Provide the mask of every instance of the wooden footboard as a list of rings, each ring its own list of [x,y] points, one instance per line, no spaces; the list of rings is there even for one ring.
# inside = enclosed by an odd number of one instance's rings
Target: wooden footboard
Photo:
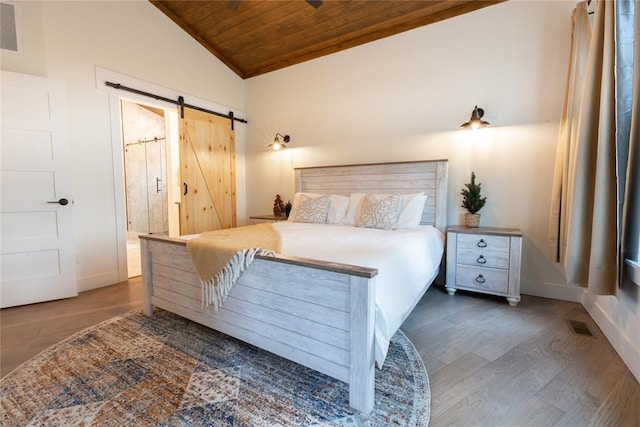
[[[372,410],[374,398],[374,347],[375,283],[376,269],[290,257],[257,257],[242,275],[219,310],[201,307],[201,286],[187,249],[185,240],[148,235],[141,237],[142,271],[144,286],[144,313],[152,315],[154,305],[306,366],[349,384],[349,405],[367,414]]]

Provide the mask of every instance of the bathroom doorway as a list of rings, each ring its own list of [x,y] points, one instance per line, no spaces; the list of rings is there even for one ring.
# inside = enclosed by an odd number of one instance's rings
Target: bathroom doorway
[[[120,103],[121,110],[125,192],[126,200],[127,248],[127,270],[129,278],[141,275],[140,249],[139,236],[143,234],[155,234],[168,235],[175,226],[171,224],[176,216],[170,209],[172,198],[172,180],[171,165],[178,162],[172,162],[172,154],[170,114],[162,108],[122,99]]]

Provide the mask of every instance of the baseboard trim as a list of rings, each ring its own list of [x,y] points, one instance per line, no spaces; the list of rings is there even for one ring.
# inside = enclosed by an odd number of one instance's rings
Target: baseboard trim
[[[596,323],[615,350],[635,377],[638,382],[640,382],[640,349],[636,348],[629,338],[602,309],[593,296],[585,292],[582,304],[592,318]]]
[[[563,284],[548,283],[535,281],[521,280],[521,293],[528,295],[546,298],[549,298],[579,303],[582,303],[585,292],[585,288]]]
[[[117,271],[109,271],[111,272],[106,272],[88,276],[85,276],[77,279],[77,291],[82,292],[106,286],[117,283],[119,283]]]

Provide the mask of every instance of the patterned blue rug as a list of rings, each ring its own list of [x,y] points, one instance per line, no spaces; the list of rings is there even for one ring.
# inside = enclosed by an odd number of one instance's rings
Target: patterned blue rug
[[[0,426],[66,426],[70,425],[119,426],[428,426],[430,413],[430,392],[427,374],[417,351],[401,331],[394,335],[383,370],[376,370],[374,411],[367,416],[348,407],[348,386],[344,383],[162,310],[157,310],[152,318],[135,311],[102,323],[76,334],[38,355],[2,379],[0,393]]]

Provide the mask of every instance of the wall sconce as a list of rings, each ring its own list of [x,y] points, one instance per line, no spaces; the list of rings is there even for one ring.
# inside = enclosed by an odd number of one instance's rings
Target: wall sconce
[[[286,147],[285,143],[286,144],[290,142],[290,136],[288,135],[283,135],[277,132],[274,138],[274,142],[268,146],[273,150],[280,150]],[[279,138],[280,136],[282,139],[282,143]]]
[[[476,106],[472,112],[470,120],[462,124],[461,127],[467,129],[465,128],[477,129],[481,127],[486,127],[490,125],[488,121],[481,120],[484,114],[484,110]]]

